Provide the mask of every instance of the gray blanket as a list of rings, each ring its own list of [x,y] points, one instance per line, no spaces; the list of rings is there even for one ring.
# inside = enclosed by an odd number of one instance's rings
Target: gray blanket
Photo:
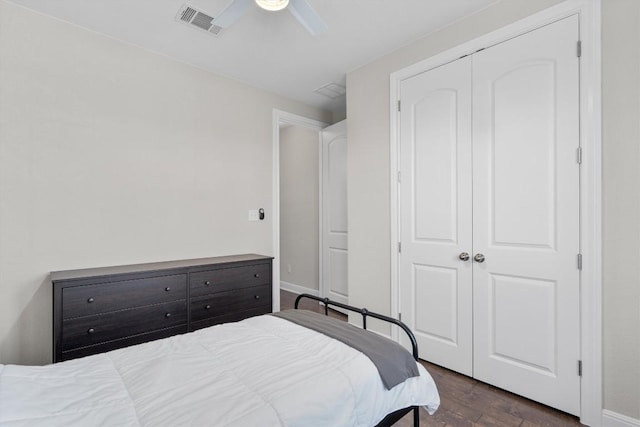
[[[337,340],[365,354],[375,365],[385,386],[389,390],[409,378],[419,376],[419,372],[415,360],[409,352],[397,343],[377,334],[354,326],[348,323],[317,313],[305,310],[286,310],[272,314],[276,316],[321,333]]]

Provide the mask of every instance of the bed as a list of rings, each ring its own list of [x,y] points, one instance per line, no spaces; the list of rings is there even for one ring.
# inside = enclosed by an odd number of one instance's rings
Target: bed
[[[433,413],[440,403],[434,380],[419,363],[415,363],[418,373],[389,388],[382,372],[369,356],[336,339],[277,315],[263,315],[96,355],[45,366],[0,365],[0,426],[224,426],[228,427],[265,426],[389,426],[412,410],[417,427],[419,405]],[[331,305],[362,313],[365,327],[367,318],[372,317],[392,322],[411,334],[404,324],[379,314],[303,294],[296,301],[296,309],[301,298],[317,299],[325,305],[325,314]],[[377,334],[349,326],[368,336]],[[414,342],[413,357],[417,358],[417,348]],[[307,312],[303,317],[322,315]]]

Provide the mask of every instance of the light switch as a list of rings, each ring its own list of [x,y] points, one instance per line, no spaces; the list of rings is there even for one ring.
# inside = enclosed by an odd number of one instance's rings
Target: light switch
[[[251,221],[258,221],[259,219],[259,214],[258,210],[249,210],[248,213],[248,220]]]

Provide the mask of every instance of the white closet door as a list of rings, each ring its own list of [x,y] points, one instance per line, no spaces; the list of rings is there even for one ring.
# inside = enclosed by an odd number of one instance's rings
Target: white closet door
[[[400,119],[400,167],[402,174],[400,188],[401,253],[399,262],[400,308],[402,319],[414,331],[419,345],[420,357],[468,375],[472,374],[472,312],[471,261],[460,260],[460,254],[472,252],[471,214],[471,59],[468,57],[404,80],[401,85],[402,112]]]
[[[322,282],[320,288],[320,295],[342,303],[348,303],[348,276],[347,263],[348,259],[347,204],[347,128],[346,121],[342,121],[322,130],[322,186],[323,192],[322,205]]]
[[[492,47],[473,55],[473,208],[474,212],[473,231],[474,255],[483,254],[485,261],[473,263],[474,309],[474,377],[573,414],[579,414],[580,380],[578,373],[580,325],[579,320],[579,272],[577,262],[579,250],[579,166],[576,159],[579,142],[579,60],[576,53],[578,37],[578,17],[573,16]]]

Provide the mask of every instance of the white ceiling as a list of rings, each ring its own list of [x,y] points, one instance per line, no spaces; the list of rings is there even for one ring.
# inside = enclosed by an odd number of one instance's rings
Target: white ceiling
[[[331,82],[344,84],[346,73],[436,30],[487,7],[497,0],[308,0],[328,26],[328,31],[316,37],[311,36],[288,11],[268,12],[254,6],[230,28],[226,29],[217,37],[176,21],[175,16],[186,0],[10,0],[37,11],[196,66],[305,103],[339,113],[345,111],[345,96],[332,100],[312,91],[317,88]],[[212,16],[221,12],[232,0],[187,0],[190,5]]]

